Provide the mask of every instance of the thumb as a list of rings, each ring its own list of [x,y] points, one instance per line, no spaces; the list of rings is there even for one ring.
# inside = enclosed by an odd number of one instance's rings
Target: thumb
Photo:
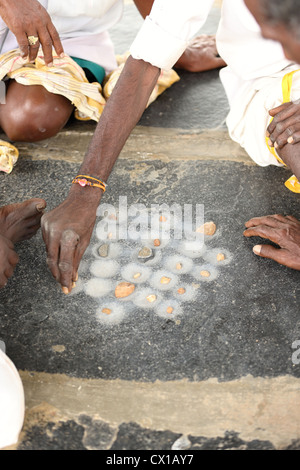
[[[296,259],[294,254],[287,250],[282,248],[276,248],[270,245],[257,245],[253,247],[253,252],[257,255],[264,258],[272,259],[278,263],[286,266],[293,269],[300,270],[300,259]]]

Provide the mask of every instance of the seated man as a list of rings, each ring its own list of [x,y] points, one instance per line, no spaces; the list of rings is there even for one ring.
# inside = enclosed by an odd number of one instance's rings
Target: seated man
[[[5,0],[0,3],[0,51],[2,59],[0,63],[0,79],[5,77],[6,89],[6,99],[4,104],[0,104],[0,126],[11,141],[39,141],[55,135],[63,128],[73,111],[76,103],[79,119],[87,117],[98,121],[105,103],[99,91],[104,76],[117,68],[113,45],[107,30],[119,21],[123,10],[123,0],[111,0],[104,2],[97,0],[85,3],[80,0],[67,1],[53,0],[25,0],[21,3],[16,0]],[[27,202],[18,205],[17,210],[15,204],[0,209],[0,222],[3,229],[0,234],[7,238],[7,216],[14,221],[15,229],[22,225],[20,236],[14,235],[13,240],[0,239],[0,251],[4,253],[5,261],[0,269],[0,287],[4,286],[11,275],[17,258],[16,254],[11,258],[12,243],[23,239],[28,217],[35,219],[43,213],[36,213],[35,205],[45,208],[45,200]],[[191,71],[200,71],[222,67],[225,63],[217,54],[214,36],[201,36],[188,43],[175,65]],[[7,142],[5,158],[1,155],[6,142],[0,141],[0,171],[10,172],[18,156],[18,151]],[[154,0],[135,0],[136,6],[144,18],[150,11]],[[15,223],[16,217],[20,217],[19,225]],[[89,79],[92,83],[88,83],[83,71]],[[67,86],[72,84],[70,93]]]
[[[300,14],[298,0],[293,0],[287,3],[280,0],[244,0],[247,6],[260,26],[262,35],[266,38],[281,42],[286,58],[300,64]],[[269,239],[279,245],[280,249],[266,244],[255,246],[253,251],[258,255],[275,260],[279,263],[289,266],[295,269],[300,269],[300,222],[291,216],[272,215],[264,217],[254,218],[246,223],[245,236],[258,236]],[[275,148],[277,153],[288,166],[292,167],[299,158],[300,132],[300,109],[299,92],[294,96],[295,102],[287,98],[287,102],[270,111],[270,116],[274,117],[267,130],[267,137],[270,141],[269,145]],[[297,83],[292,83],[293,89]]]

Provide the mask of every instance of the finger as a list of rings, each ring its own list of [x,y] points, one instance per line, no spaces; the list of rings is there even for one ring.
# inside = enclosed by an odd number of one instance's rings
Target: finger
[[[79,237],[77,233],[72,230],[65,230],[62,235],[60,250],[59,263],[58,265],[60,273],[60,283],[62,287],[63,292],[67,294],[67,293],[71,292],[74,274],[74,266],[75,254],[77,246],[79,242]]]
[[[292,103],[287,103],[279,107],[274,109],[280,109],[281,107],[281,111],[279,111],[275,114],[274,110],[269,111],[269,115],[274,115],[274,118],[270,123],[267,129],[267,133],[272,134],[274,131],[279,122],[285,121],[285,120],[290,118],[299,110],[299,106],[295,105]]]
[[[284,103],[270,110],[269,109],[269,114],[273,117],[277,115],[277,114],[282,112],[283,111],[288,111],[290,107],[291,107],[293,103],[291,102],[287,102],[289,103]]]
[[[29,56],[29,61],[32,62],[36,59],[40,44],[39,40],[35,43],[37,44],[31,44],[28,41],[29,47],[29,53],[28,58]],[[32,32],[26,36],[28,36],[28,38],[27,40],[29,41],[29,37],[32,36],[37,38],[39,37],[37,32],[35,31],[36,32]]]
[[[271,259],[281,264],[293,269],[300,270],[300,257],[297,257],[292,253],[285,249],[278,249],[270,245],[258,245],[253,248],[253,252],[257,255],[261,257]]]
[[[298,219],[291,215],[287,215],[289,216],[286,216],[286,218],[295,223],[298,225],[300,225],[300,221]]]
[[[277,244],[279,244],[279,243],[282,238],[282,234],[279,233],[275,228],[266,226],[264,225],[260,225],[258,226],[249,228],[243,232],[245,237],[258,237],[266,239],[268,239],[273,242]]]
[[[56,29],[52,23],[51,23],[49,24],[48,25],[48,32],[52,40],[52,43],[57,55],[61,58],[64,54],[64,50],[58,33]]]
[[[4,288],[6,285],[8,281],[8,279],[5,275],[4,273],[0,273],[0,288]]]
[[[28,38],[26,34],[23,31],[19,33],[16,33],[16,36],[20,50],[21,57],[24,59],[28,57],[29,55],[29,47]]]
[[[291,120],[287,120],[277,125],[273,133],[269,137],[272,142],[274,142],[274,148],[281,148],[288,143],[293,143],[293,136],[300,133],[300,116],[297,118],[295,115]]]
[[[41,220],[42,232],[43,239],[46,247],[47,257],[46,261],[49,269],[55,279],[59,281],[58,257],[59,255],[59,240],[57,236],[55,236],[55,230],[50,230],[48,224],[47,219],[47,215],[44,215]]]
[[[10,250],[9,254],[8,255],[8,261],[9,263],[13,268],[14,269],[16,265],[17,265],[19,261],[19,257],[17,253],[13,250]]]
[[[38,31],[38,33],[39,37],[41,46],[43,51],[44,59],[45,64],[49,67],[53,65],[53,51],[52,47],[53,45],[51,37],[47,29],[48,28],[43,28]]]
[[[254,226],[264,225],[276,228],[277,226],[278,228],[278,222],[282,222],[282,223],[286,222],[285,218],[286,217],[280,214],[274,214],[274,215],[259,217],[253,218],[244,224],[247,228],[256,227]]]
[[[296,130],[298,131],[294,131],[287,139],[287,143],[291,144],[295,144],[300,142],[300,130]]]

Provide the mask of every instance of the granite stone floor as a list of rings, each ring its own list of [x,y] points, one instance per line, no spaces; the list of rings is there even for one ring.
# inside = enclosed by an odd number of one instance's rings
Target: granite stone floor
[[[298,196],[288,191],[283,184],[290,173],[285,169],[256,167],[242,149],[229,139],[224,122],[228,107],[217,71],[195,74],[179,71],[180,80],[147,109],[124,148],[109,180],[109,188],[102,200],[91,243],[82,260],[78,283],[72,294],[65,297],[47,269],[45,249],[41,234],[17,246],[20,262],[6,288],[0,292],[0,338],[5,341],[8,353],[20,372],[26,394],[26,420],[16,450],[100,450],[109,452],[148,450],[183,452],[202,450],[300,450],[299,403],[300,366],[297,351],[300,334],[299,305],[299,273],[254,256],[251,249],[258,241],[243,238],[244,223],[252,217],[274,213],[288,213],[300,217]],[[32,197],[45,197],[49,210],[63,200],[95,129],[95,124],[71,121],[57,137],[35,144],[18,144],[21,157],[11,175],[0,175],[2,205]],[[120,26],[112,31],[117,53],[125,52],[139,23],[137,13],[129,2]],[[210,221],[216,225],[216,233],[195,240],[189,239],[200,223]],[[121,282],[134,283],[135,291],[126,298],[115,298],[115,288]],[[215,6],[204,31],[214,33],[220,9]],[[141,261],[138,255],[143,246],[153,251],[151,259]],[[98,250],[106,244],[107,252]]]

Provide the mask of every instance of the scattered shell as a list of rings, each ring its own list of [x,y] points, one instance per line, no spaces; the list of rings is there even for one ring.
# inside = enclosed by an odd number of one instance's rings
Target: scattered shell
[[[107,257],[108,255],[109,250],[109,246],[108,244],[104,244],[100,246],[98,250],[98,254],[102,257]]]
[[[141,275],[141,273],[137,272],[139,273],[135,273],[133,276],[134,279],[136,279],[140,277]]]
[[[143,247],[139,252],[138,254],[138,258],[140,261],[145,262],[153,258],[154,256],[153,250],[151,248],[147,247]]]
[[[172,314],[174,310],[173,308],[169,306],[170,307],[167,307],[166,311],[168,314]]]
[[[208,222],[204,224],[196,229],[196,232],[200,233],[204,233],[204,235],[206,235],[213,236],[216,231],[216,225],[213,223],[215,222]]]
[[[190,448],[192,444],[188,437],[184,435],[183,435],[174,442],[171,448],[173,450],[186,450]]]
[[[169,284],[171,280],[171,278],[163,276],[160,281],[161,284]]]
[[[210,272],[206,270],[202,270],[200,273],[201,276],[206,277],[210,277]]]
[[[127,282],[122,282],[116,286],[115,293],[116,298],[122,298],[127,297],[132,294],[135,289],[135,285],[131,283]]]
[[[225,260],[225,255],[222,253],[218,253],[217,256],[217,261],[219,262]]]
[[[182,295],[183,294],[187,291],[186,290],[185,288],[180,288],[177,290],[178,294]]]
[[[148,302],[152,303],[153,302],[157,299],[157,296],[153,294],[149,295],[147,297]]]
[[[161,243],[159,239],[155,239],[154,242],[154,246],[157,246],[155,247],[160,246]]]
[[[108,315],[112,313],[112,310],[108,308],[103,308],[102,310],[102,314],[103,313]]]

